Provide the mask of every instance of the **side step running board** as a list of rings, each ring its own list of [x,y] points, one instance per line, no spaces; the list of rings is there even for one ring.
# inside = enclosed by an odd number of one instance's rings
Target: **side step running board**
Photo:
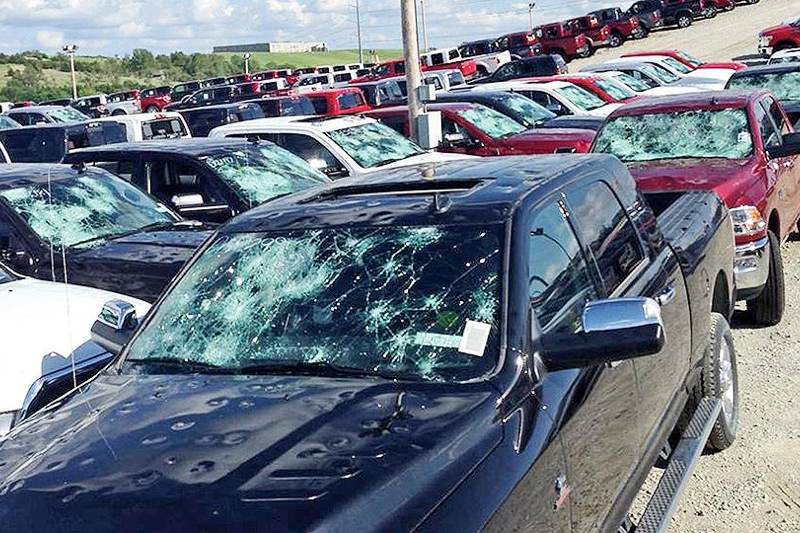
[[[671,518],[691,476],[698,458],[704,449],[708,438],[721,410],[721,400],[707,397],[701,400],[687,428],[672,453],[667,467],[635,530],[636,533],[661,533],[667,531],[670,525]]]

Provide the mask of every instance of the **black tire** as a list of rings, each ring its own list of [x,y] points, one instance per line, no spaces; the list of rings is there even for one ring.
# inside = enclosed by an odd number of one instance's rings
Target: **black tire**
[[[676,21],[677,26],[682,29],[687,28],[691,26],[693,22],[692,16],[687,13],[682,13],[677,16]]]
[[[697,406],[704,397],[716,398],[723,401],[723,407],[713,427],[705,448],[705,453],[716,453],[727,449],[734,441],[737,435],[739,408],[738,375],[734,342],[728,322],[722,314],[712,313],[708,347],[704,355],[700,377],[690,392],[686,407],[676,427],[679,432],[685,430]]]
[[[582,52],[578,54],[580,58],[588,58],[595,54],[595,47],[590,45]]]
[[[612,48],[616,48],[620,46],[624,43],[624,37],[617,32],[612,32],[609,38],[608,42],[608,46]]]
[[[485,67],[481,66],[478,66],[476,70],[477,72],[477,77],[479,78],[483,78],[489,76],[489,74]]]
[[[641,39],[648,37],[650,30],[645,26],[641,26],[642,31],[641,34]]]
[[[768,231],[768,236],[770,247],[769,262],[769,271],[766,285],[757,298],[747,301],[747,317],[756,324],[762,326],[774,326],[781,322],[785,307],[785,290],[784,271],[779,239],[772,231]]]

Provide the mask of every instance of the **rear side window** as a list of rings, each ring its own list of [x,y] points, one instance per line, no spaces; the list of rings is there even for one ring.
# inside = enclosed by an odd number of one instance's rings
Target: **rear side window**
[[[326,97],[316,97],[311,99],[311,101],[315,110],[315,114],[323,115],[328,113],[328,105]]]
[[[644,252],[637,233],[624,208],[606,182],[598,181],[575,189],[567,193],[567,198],[573,217],[573,222],[582,240],[589,248],[595,260],[608,295],[613,294],[644,259]]]
[[[132,181],[133,172],[134,168],[134,164],[132,160],[124,160],[120,161],[107,161],[90,163],[91,165],[105,170],[123,179],[128,182]]]
[[[348,110],[364,105],[364,101],[362,96],[358,93],[347,93],[339,96],[338,101],[340,109],[344,110]]]
[[[8,130],[0,133],[0,140],[6,149],[12,161],[16,163],[34,163],[38,162],[59,163],[63,158],[66,151],[65,131],[57,128],[36,128],[23,130]]]
[[[144,140],[175,138],[185,136],[187,133],[183,123],[176,117],[171,119],[164,119],[149,121],[142,124],[142,137]]]

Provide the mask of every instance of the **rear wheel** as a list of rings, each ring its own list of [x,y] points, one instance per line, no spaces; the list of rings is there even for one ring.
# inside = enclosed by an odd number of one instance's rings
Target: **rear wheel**
[[[711,6],[706,9],[705,16],[707,18],[714,18],[718,15],[718,10],[715,6]]]
[[[612,32],[609,38],[608,43],[609,47],[615,48],[620,46],[624,43],[624,38],[617,32]]]
[[[747,301],[747,315],[755,324],[763,326],[773,326],[779,324],[784,313],[785,303],[785,291],[784,272],[780,247],[780,239],[770,230],[768,236],[770,248],[769,253],[769,271],[766,284],[764,288],[757,298]]]
[[[676,23],[679,28],[686,28],[692,25],[693,20],[690,14],[686,13],[683,13],[677,16]]]
[[[586,58],[590,57],[594,54],[595,50],[594,46],[589,45],[582,51],[577,55],[582,58]]]

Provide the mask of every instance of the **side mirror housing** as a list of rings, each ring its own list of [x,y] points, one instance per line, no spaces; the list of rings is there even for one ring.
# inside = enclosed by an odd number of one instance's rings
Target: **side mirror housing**
[[[139,323],[134,306],[126,301],[117,299],[107,302],[103,307],[97,319],[91,329],[91,337],[94,342],[115,355],[119,355],[124,347],[131,339]]]
[[[584,309],[582,318],[583,332],[576,334],[562,334],[544,335],[542,339],[544,350],[543,354],[545,365],[549,370],[557,370],[583,368],[657,354],[664,347],[665,335],[659,303],[649,298],[621,298],[589,302]]]
[[[796,132],[790,133],[783,136],[782,144],[780,146],[772,147],[767,150],[768,155],[771,159],[800,155],[800,133]]]

